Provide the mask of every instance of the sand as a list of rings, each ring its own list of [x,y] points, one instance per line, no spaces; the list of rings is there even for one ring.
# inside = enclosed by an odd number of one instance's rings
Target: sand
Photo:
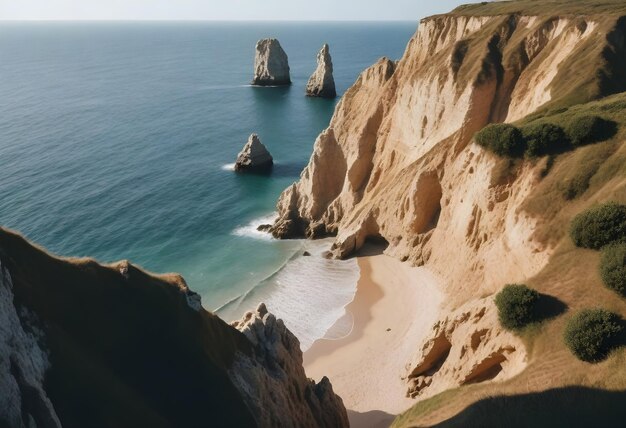
[[[402,378],[406,373],[406,366],[437,319],[443,295],[433,274],[424,267],[413,267],[378,252],[374,255],[364,255],[357,258],[361,272],[354,301],[345,308],[354,320],[353,330],[346,337],[335,340],[320,339],[304,355],[304,363],[307,375],[317,380],[326,375],[331,381],[335,392],[340,395],[349,411],[353,426],[386,426],[391,418],[414,404],[413,400],[405,397],[407,385]]]

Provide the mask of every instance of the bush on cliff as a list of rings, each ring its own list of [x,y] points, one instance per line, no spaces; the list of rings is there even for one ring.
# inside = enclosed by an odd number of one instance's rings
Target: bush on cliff
[[[620,317],[616,314],[603,309],[587,309],[581,311],[571,318],[567,324],[564,334],[564,339],[566,344],[571,351],[578,359],[588,362],[595,362],[604,359],[618,344],[618,338],[623,329]]]
[[[570,142],[565,132],[562,127],[548,123],[541,123],[524,127],[522,131],[526,144],[526,156],[535,157],[566,151],[570,146]]]
[[[525,285],[513,284],[508,284],[495,296],[495,303],[498,309],[498,316],[501,324],[505,329],[514,330],[522,328],[535,320],[537,312],[537,304],[539,300],[539,293]]]
[[[600,272],[602,280],[607,287],[626,297],[626,244],[616,244],[605,247],[603,250],[600,265]]]
[[[500,156],[521,157],[524,152],[526,147],[522,133],[517,127],[509,124],[492,124],[485,127],[475,135],[475,139],[478,144]]]
[[[577,215],[572,221],[570,231],[570,235],[576,246],[586,248],[595,249],[599,249],[611,243],[626,243],[626,206],[612,202],[596,206],[585,211]]]
[[[587,116],[576,117],[571,120],[567,126],[566,132],[569,137],[572,145],[576,147],[597,142],[604,141],[614,136],[617,131],[617,126],[615,122],[598,117],[598,116],[589,115]]]

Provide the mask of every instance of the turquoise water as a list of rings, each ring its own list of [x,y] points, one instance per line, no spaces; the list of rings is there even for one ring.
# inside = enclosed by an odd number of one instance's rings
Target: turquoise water
[[[315,55],[324,42],[330,43],[338,92],[342,95],[362,70],[382,55],[398,59],[417,23],[3,23],[0,28],[0,224],[16,230],[58,254],[70,256],[90,255],[104,262],[128,259],[154,272],[180,271],[192,288],[201,294],[206,309],[221,308],[226,317],[236,317],[257,299],[271,300],[285,318],[294,317],[293,299],[306,300],[307,292],[321,293],[335,282],[353,284],[327,293],[328,300],[319,304],[329,307],[350,298],[354,291],[355,265],[326,262],[316,256],[307,261],[297,258],[306,244],[319,254],[323,244],[271,240],[244,226],[259,223],[258,218],[272,214],[279,193],[297,178],[309,159],[316,135],[327,126],[337,100],[308,99],[303,94],[306,81],[315,67]],[[289,56],[293,85],[288,88],[250,88],[256,39],[277,36]],[[270,177],[237,175],[228,169],[251,132],[257,132],[277,162]],[[321,310],[303,318],[306,324],[315,324]],[[320,269],[327,273],[322,280],[310,281]],[[232,300],[247,293],[248,299]]]

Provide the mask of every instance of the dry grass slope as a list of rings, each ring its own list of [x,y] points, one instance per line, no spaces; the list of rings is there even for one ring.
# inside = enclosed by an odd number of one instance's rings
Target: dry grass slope
[[[516,1],[507,1],[485,2],[463,5],[456,8],[449,14],[464,16],[488,16],[510,14],[543,15],[554,15],[558,16],[581,15],[591,16],[593,15],[614,14],[626,13],[626,4],[621,0],[518,0]]]

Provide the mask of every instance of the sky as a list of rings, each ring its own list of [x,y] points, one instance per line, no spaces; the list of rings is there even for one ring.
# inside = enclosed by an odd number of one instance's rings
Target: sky
[[[461,4],[471,2],[472,0],[313,0],[306,1],[298,0],[0,0],[0,20],[305,20],[323,21],[332,20],[418,20],[426,16],[446,12]]]

